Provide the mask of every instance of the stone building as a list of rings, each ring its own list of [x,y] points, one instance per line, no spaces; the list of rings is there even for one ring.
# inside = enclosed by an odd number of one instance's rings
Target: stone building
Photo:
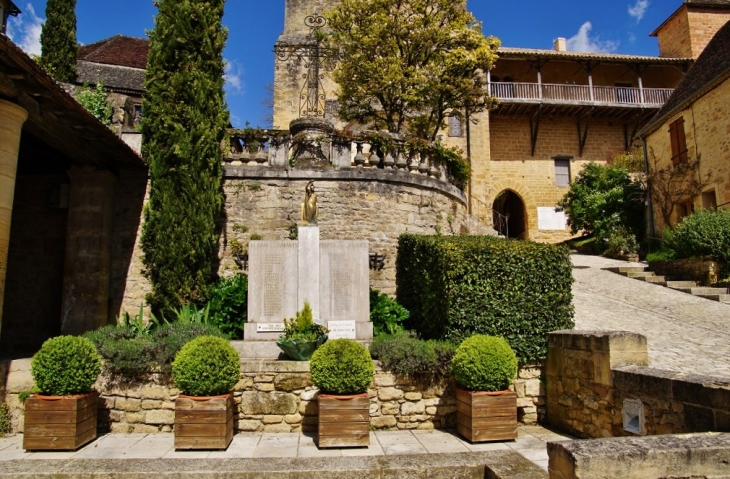
[[[45,339],[60,333],[77,334],[106,323],[121,298],[144,197],[147,171],[142,159],[111,131],[88,112],[42,69],[4,35],[0,35],[0,193],[0,356],[15,355],[36,351]]]
[[[674,224],[697,208],[730,207],[730,23],[726,23],[703,50],[696,62],[679,84],[673,94],[659,112],[640,133],[645,142],[650,172],[659,186],[652,191],[653,221],[654,231],[659,234],[668,223]],[[671,178],[673,183],[664,185]]]
[[[637,133],[663,105],[709,39],[729,17],[730,0],[685,0],[676,12],[653,33],[659,40],[661,53],[659,57],[568,52],[565,39],[558,39],[551,50],[500,48],[497,64],[488,74],[490,92],[500,101],[496,110],[463,121],[468,112],[452,116],[443,135],[447,144],[458,146],[468,153],[472,168],[472,179],[466,194],[467,212],[507,236],[553,242],[570,237],[563,214],[553,211],[557,202],[568,190],[569,184],[587,162],[607,163],[615,154],[631,149]],[[287,0],[284,30],[278,40],[274,88],[274,127],[284,129],[306,109],[307,77],[322,76],[317,97],[325,116],[339,128],[353,128],[337,119],[336,86],[306,55],[306,46],[312,44],[312,26],[321,27],[321,14],[337,5],[337,0]]]

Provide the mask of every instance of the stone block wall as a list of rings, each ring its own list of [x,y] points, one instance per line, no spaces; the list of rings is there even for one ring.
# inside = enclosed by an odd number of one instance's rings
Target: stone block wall
[[[547,423],[561,430],[582,438],[596,438],[634,435],[623,429],[623,405],[625,399],[641,401],[643,406],[642,435],[651,435],[714,431],[730,432],[730,382],[725,379],[682,374],[649,368],[645,337],[636,333],[595,331],[560,331],[550,334],[546,370]]]
[[[682,260],[658,261],[650,263],[650,269],[658,275],[665,276],[671,279],[680,280],[695,281],[706,285],[708,281],[708,274],[712,270],[716,278],[720,270],[720,266],[717,262],[708,260],[684,259]]]
[[[243,360],[241,379],[234,389],[234,398],[237,406],[236,431],[283,433],[316,430],[318,410],[317,389],[312,385],[308,362],[265,360]],[[373,383],[369,389],[371,428],[379,430],[429,430],[455,427],[456,413],[455,387],[452,380],[431,381],[426,377],[415,378],[400,376],[384,371],[377,364]],[[124,383],[112,382],[109,377],[100,379],[94,387],[101,393],[99,407],[99,430],[121,433],[152,433],[172,431],[174,424],[174,403],[179,391],[159,374],[151,374],[137,381]],[[544,392],[540,382],[541,366],[536,364],[522,367],[513,386],[518,395],[518,418],[523,423],[532,424],[544,415]],[[32,390],[29,359],[12,361],[9,365],[6,400],[11,410],[13,431],[23,432],[23,408],[18,394]]]

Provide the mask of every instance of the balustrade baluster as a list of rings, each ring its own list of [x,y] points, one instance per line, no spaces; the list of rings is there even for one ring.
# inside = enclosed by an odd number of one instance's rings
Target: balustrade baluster
[[[362,150],[363,150],[364,143],[361,141],[355,141],[356,147],[356,151],[357,151],[355,156],[354,161],[355,166],[361,167],[365,165],[366,159],[363,154]]]

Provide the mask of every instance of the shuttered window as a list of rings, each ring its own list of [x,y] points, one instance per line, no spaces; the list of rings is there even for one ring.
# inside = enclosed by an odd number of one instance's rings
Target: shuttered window
[[[570,159],[555,159],[555,182],[556,186],[570,186]]]
[[[687,154],[688,150],[687,149],[685,132],[684,127],[684,118],[679,118],[679,119],[671,123],[669,131],[671,140],[672,162],[675,166],[680,163],[687,162],[688,155]]]

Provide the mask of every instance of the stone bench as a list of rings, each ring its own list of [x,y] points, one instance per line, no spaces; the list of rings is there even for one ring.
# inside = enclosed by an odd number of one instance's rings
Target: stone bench
[[[730,433],[700,433],[692,434],[613,438],[548,443],[549,465],[550,479],[586,479],[613,478],[630,479],[691,478],[695,479],[726,478],[730,477]]]

